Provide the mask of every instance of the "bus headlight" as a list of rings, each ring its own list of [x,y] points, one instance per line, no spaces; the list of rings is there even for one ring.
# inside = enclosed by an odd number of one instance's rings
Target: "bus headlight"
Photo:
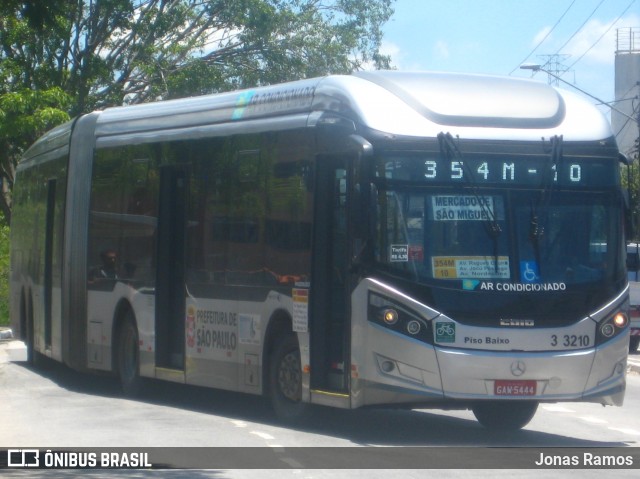
[[[398,312],[394,309],[385,309],[382,313],[383,321],[388,325],[392,325],[396,324],[399,318]]]
[[[602,335],[607,338],[611,338],[615,333],[615,327],[610,323],[606,323],[601,326],[600,330]]]
[[[625,331],[629,324],[628,316],[623,312],[617,312],[617,313],[607,318],[598,325],[596,337],[596,345],[601,344],[617,336],[624,331]]]
[[[430,331],[430,322],[424,319],[417,313],[391,299],[375,293],[369,293],[368,316],[368,320],[373,323],[382,326],[386,329],[411,338],[419,340],[426,343],[432,344],[432,335]]]
[[[624,328],[629,323],[627,315],[621,312],[620,312],[615,315],[613,319],[613,323],[616,327],[620,328]]]

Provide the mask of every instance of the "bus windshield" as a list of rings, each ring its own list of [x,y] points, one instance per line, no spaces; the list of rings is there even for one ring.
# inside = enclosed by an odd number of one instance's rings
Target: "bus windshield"
[[[596,192],[578,187],[571,189],[558,187],[552,183],[548,188],[535,188],[500,184],[486,185],[475,182],[425,185],[424,174],[398,175],[404,163],[395,158],[391,168],[385,160],[384,178],[379,178],[378,185],[376,262],[382,270],[415,283],[431,286],[431,291],[449,290],[434,296],[447,299],[439,306],[453,310],[463,310],[461,294],[467,292],[492,292],[493,308],[501,302],[496,297],[509,295],[510,313],[524,315],[525,311],[516,311],[518,305],[529,305],[529,301],[513,301],[517,296],[562,292],[565,300],[574,292],[589,296],[589,306],[609,298],[614,285],[625,274],[620,222],[622,217],[620,198],[613,189],[599,188]],[[413,168],[421,168],[431,160],[412,160],[405,163]],[[555,307],[555,314],[574,306],[570,300]],[[582,165],[580,175],[584,174],[592,165]]]

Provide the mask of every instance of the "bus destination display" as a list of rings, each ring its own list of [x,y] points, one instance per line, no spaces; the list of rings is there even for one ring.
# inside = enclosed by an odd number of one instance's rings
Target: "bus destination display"
[[[384,177],[393,180],[408,180],[425,184],[460,182],[478,185],[504,185],[540,187],[551,185],[570,188],[616,186],[618,182],[616,165],[609,160],[595,158],[564,158],[553,164],[552,160],[533,156],[529,157],[493,158],[477,156],[469,156],[457,161],[436,157],[412,156],[398,157],[381,158],[384,169]],[[383,176],[378,169],[378,175]]]

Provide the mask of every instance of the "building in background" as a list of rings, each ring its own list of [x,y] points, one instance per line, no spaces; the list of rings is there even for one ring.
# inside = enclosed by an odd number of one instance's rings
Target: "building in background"
[[[636,158],[638,154],[638,148],[640,109],[640,27],[617,29],[617,36],[615,60],[615,90],[616,108],[612,110],[612,125],[620,151],[630,158]]]

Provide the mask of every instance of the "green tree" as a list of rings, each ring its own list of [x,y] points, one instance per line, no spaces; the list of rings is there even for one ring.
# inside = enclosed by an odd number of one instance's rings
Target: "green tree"
[[[0,223],[0,325],[7,325],[9,322],[9,260],[9,227]]]
[[[3,0],[0,4],[0,169],[4,195],[0,195],[0,209],[10,222],[10,190],[17,160],[27,145],[45,129],[72,116],[103,107],[210,93],[333,73],[347,73],[368,65],[378,68],[388,67],[391,59],[380,54],[381,26],[391,17],[393,0],[72,0]]]
[[[69,119],[69,115],[66,110],[70,104],[69,96],[56,86],[46,90],[35,90],[25,89],[17,91],[0,92],[0,210],[8,224],[11,218],[11,189],[18,159],[30,144],[42,133],[48,129]]]
[[[628,193],[628,198],[633,240],[636,242],[640,241],[640,159],[636,153],[635,157],[629,166],[621,167],[621,178],[623,187],[627,189]]]

